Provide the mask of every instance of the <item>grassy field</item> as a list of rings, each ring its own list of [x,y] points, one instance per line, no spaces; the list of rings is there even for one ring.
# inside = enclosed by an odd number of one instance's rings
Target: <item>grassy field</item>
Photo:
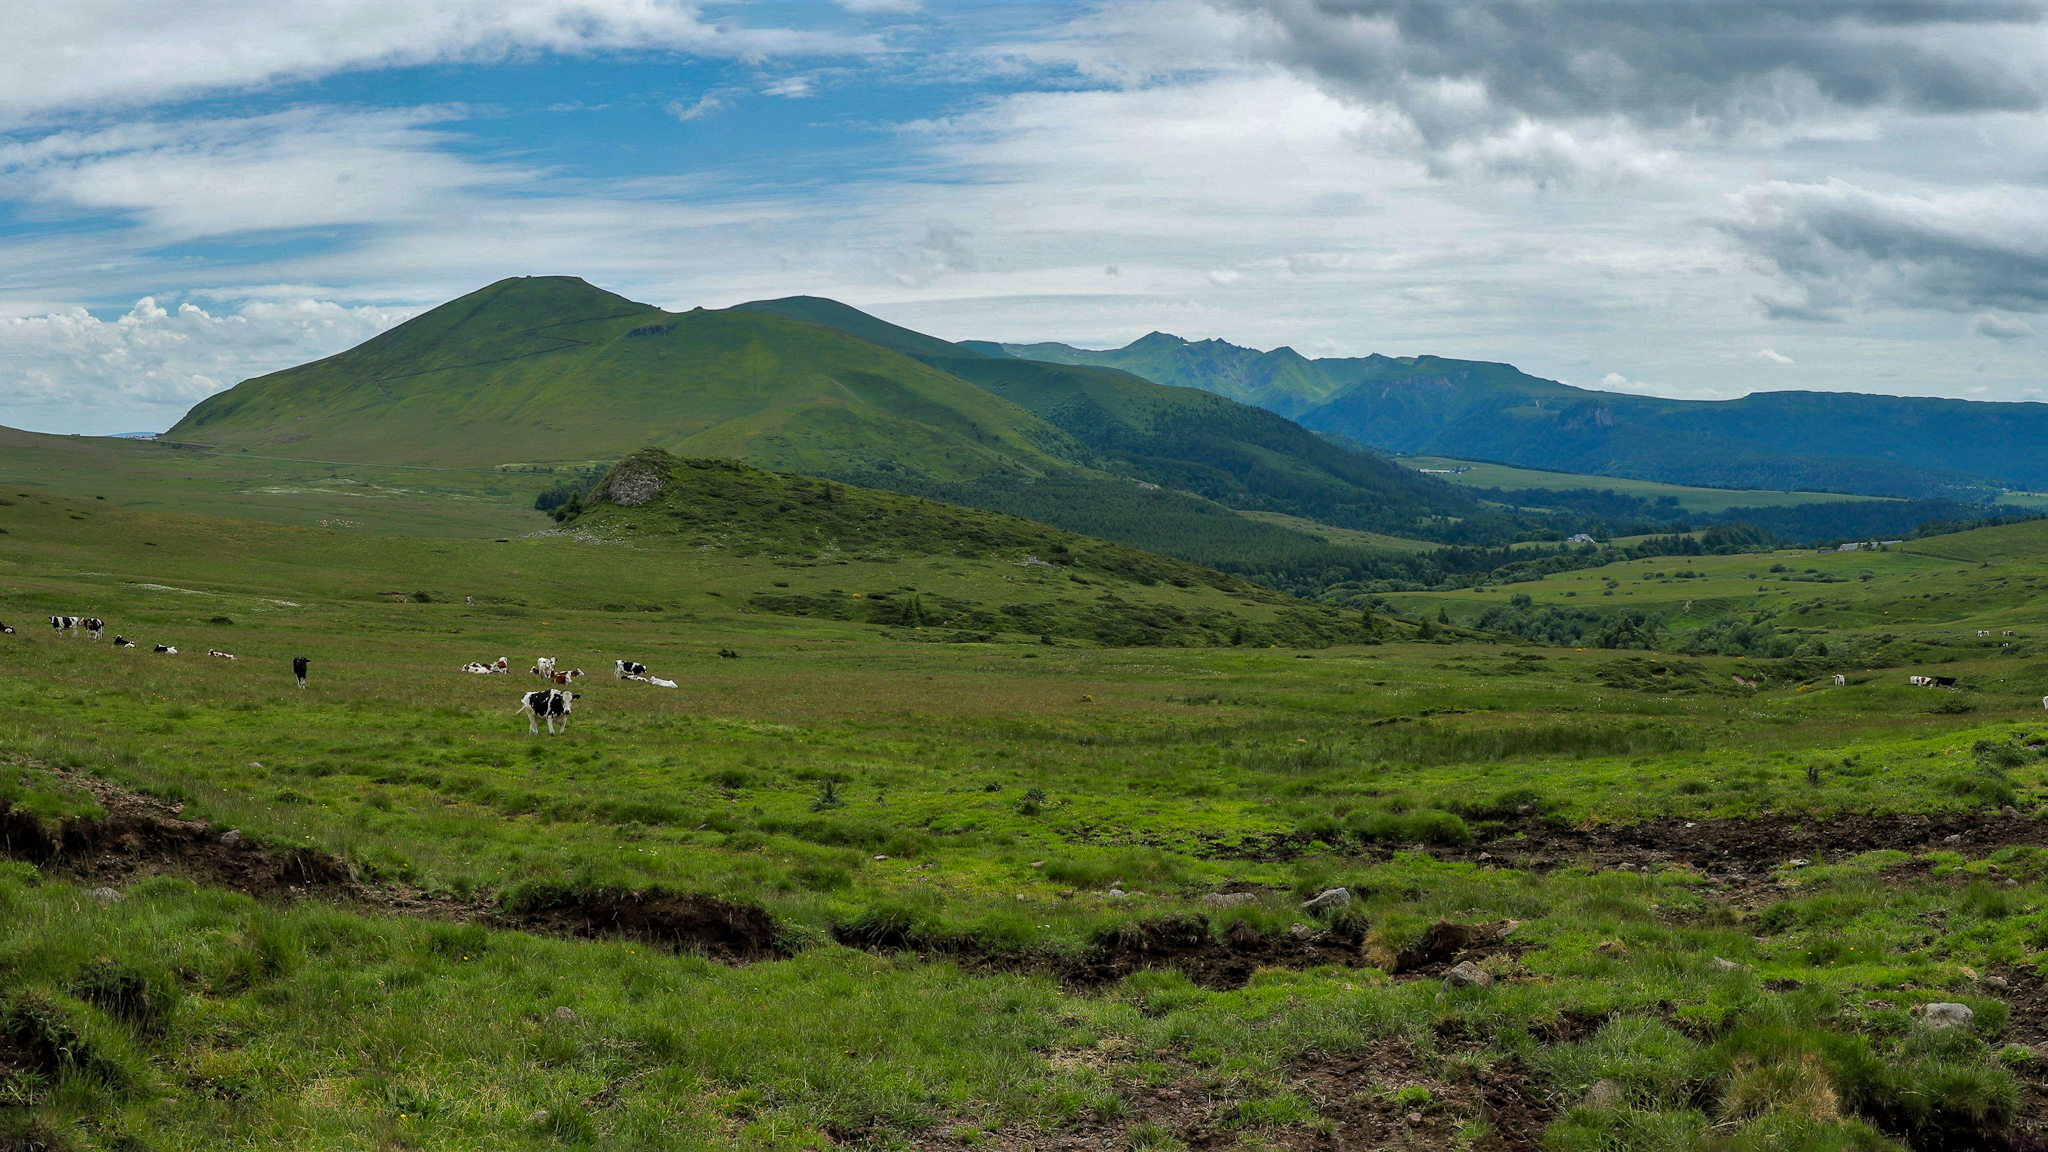
[[[1,703],[0,1148],[1841,1149],[2021,1146],[2048,1130],[2048,778],[2039,525],[1983,530],[1879,553],[1675,558],[1403,603],[1458,620],[1497,600],[1647,605],[1693,617],[1781,602],[1818,634],[1862,651],[1881,633],[1896,650],[1837,665],[1555,647],[1390,620],[1373,644],[1105,647],[1081,634],[966,630],[789,606],[875,600],[1045,605],[1057,622],[1116,598],[1138,612],[1227,613],[1260,627],[1301,611],[1269,593],[1123,569],[1115,553],[1050,571],[963,542],[1001,527],[891,521],[890,536],[798,550],[654,504],[555,527],[334,530],[259,511],[240,519],[132,507],[147,491],[8,477],[0,499],[0,652],[20,688]],[[537,654],[590,671],[566,735],[532,737],[515,708]],[[94,613],[139,649],[52,634],[49,613]],[[1900,652],[1939,661],[1957,691],[1909,689]],[[611,678],[617,658],[639,660],[677,689]],[[860,503],[833,514],[876,523],[917,510]],[[1976,643],[1977,628],[2022,632],[2011,648]],[[1350,902],[1312,912],[1301,902],[1340,886]],[[507,654],[513,676],[457,672]],[[807,524],[795,491],[758,489]],[[288,670],[295,654],[314,661],[303,693]]]
[[[1707,488],[1627,478],[1550,471],[1435,456],[1398,456],[1401,464],[1419,469],[1452,470],[1439,478],[1468,487],[1487,488],[1609,491],[1650,500],[1670,496],[1687,512],[1714,515],[1735,507],[1775,507],[1843,501],[1877,500],[1886,498],[1823,492],[1793,492]]]

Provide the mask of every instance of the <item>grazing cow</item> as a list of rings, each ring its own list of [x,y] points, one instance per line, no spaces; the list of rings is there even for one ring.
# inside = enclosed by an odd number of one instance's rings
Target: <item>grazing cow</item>
[[[644,676],[647,671],[647,666],[641,663],[621,659],[615,661],[616,670],[614,675],[619,679],[626,679],[638,676]]]
[[[298,687],[304,689],[307,683],[307,674],[309,659],[303,656],[298,656],[293,658],[292,664]]]
[[[211,657],[224,659],[232,661],[238,659],[235,655],[221,651],[217,650],[209,650],[208,655]]]
[[[1991,633],[1989,630],[1978,630],[1976,635],[1981,638],[1989,637]]]
[[[81,621],[89,640],[97,641],[101,638],[104,626],[104,621],[98,618],[88,617]]]
[[[538,657],[534,666],[529,670],[533,674],[544,678],[549,678],[555,670],[556,662],[553,657]]]
[[[117,634],[111,643],[118,648],[133,648],[137,646],[135,642],[128,640],[124,637]]]
[[[540,721],[545,720],[549,734],[556,734],[556,719],[561,721],[561,731],[566,732],[567,720],[573,708],[573,700],[580,698],[580,694],[557,689],[544,689],[523,694],[519,711],[529,716],[529,734],[538,734]]]
[[[177,654],[177,650],[175,646],[169,646],[159,643],[153,647],[153,652],[159,654]]]
[[[1833,678],[1835,687],[1843,687],[1847,685],[1846,675],[1841,674],[1835,674]]]
[[[1921,675],[1913,675],[1908,677],[1908,682],[1910,686],[1919,687],[1931,687],[1935,684],[1932,677]]]
[[[1934,686],[1952,688],[1956,687],[1958,682],[1957,678],[1949,676],[1936,676],[1932,678]]]

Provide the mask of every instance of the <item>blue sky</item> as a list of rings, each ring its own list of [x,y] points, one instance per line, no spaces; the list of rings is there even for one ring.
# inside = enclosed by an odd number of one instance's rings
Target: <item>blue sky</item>
[[[163,429],[198,399],[247,377],[338,351],[439,302],[508,274],[565,273],[668,308],[801,293],[828,295],[944,337],[1121,344],[1155,329],[1325,355],[1424,353],[1506,361],[1574,384],[1708,399],[1784,387],[2039,400],[2048,280],[2048,24],[2038,3],[1898,7],[1738,0],[1693,5],[1245,0],[694,2],[678,0],[190,0],[140,21],[113,0],[81,0],[19,12],[0,52],[0,425],[96,433]]]

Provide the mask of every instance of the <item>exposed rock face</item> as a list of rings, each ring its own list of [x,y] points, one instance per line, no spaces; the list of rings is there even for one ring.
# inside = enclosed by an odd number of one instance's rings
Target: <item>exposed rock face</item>
[[[605,501],[623,507],[632,507],[647,503],[661,494],[668,478],[659,456],[652,453],[639,453],[624,459],[606,475],[592,492],[592,501]]]

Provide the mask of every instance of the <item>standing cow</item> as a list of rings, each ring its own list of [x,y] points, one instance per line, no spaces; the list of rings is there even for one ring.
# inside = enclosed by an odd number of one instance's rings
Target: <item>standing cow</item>
[[[104,622],[100,618],[88,617],[81,621],[88,639],[94,641],[100,641],[104,627]]]
[[[303,690],[307,685],[307,672],[309,664],[309,658],[302,656],[293,657],[292,665],[298,687]]]
[[[580,694],[560,689],[544,689],[523,694],[519,711],[529,716],[529,734],[538,734],[540,721],[545,720],[549,735],[556,734],[556,720],[560,720],[562,732],[566,732],[568,718],[573,709],[573,701],[580,698]]]
[[[1839,687],[1845,687],[1847,684],[1846,676],[1842,674],[1835,674],[1833,677],[1834,686]]]

